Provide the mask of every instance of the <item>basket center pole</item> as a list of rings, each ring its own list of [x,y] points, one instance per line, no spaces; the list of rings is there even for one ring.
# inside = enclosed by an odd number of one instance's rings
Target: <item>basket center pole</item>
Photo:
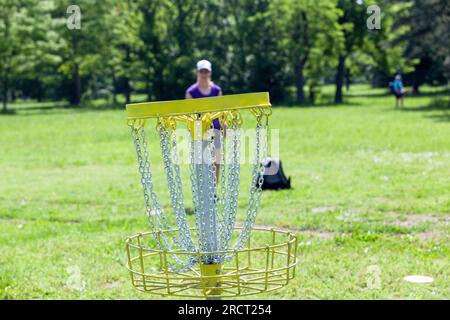
[[[202,252],[214,252],[218,250],[217,218],[216,213],[216,190],[215,175],[213,171],[214,165],[214,156],[211,157],[210,140],[209,142],[206,133],[208,122],[204,120],[196,120],[194,124],[194,144],[195,178],[197,179],[199,188],[197,190],[201,205],[200,207],[201,213],[201,228],[199,236],[201,237],[200,242],[204,245],[199,247]],[[203,255],[201,263],[208,264],[214,263],[216,257],[212,254]]]
[[[207,254],[202,254],[199,263],[202,276],[207,277],[202,280],[202,285],[206,296],[211,296],[220,295],[220,277],[217,276],[221,274],[222,264],[218,262],[218,258],[216,254],[211,254],[211,252],[215,252],[219,250],[218,242],[217,225],[216,184],[215,180],[216,176],[213,170],[215,165],[213,153],[210,148],[211,143],[205,133],[208,127],[209,121],[196,120],[194,124],[194,130],[193,134],[194,140],[194,146],[195,176],[199,184],[198,192],[201,205],[201,224],[202,228],[199,231],[200,243],[204,245],[199,247],[202,252],[210,252]]]

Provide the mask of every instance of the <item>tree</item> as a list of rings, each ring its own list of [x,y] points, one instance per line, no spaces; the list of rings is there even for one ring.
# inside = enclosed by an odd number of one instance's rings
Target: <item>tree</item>
[[[336,86],[335,99],[335,103],[338,104],[343,102],[343,95],[342,90],[344,83],[344,79],[346,71],[346,63],[347,59],[351,53],[361,47],[367,32],[367,28],[366,19],[367,21],[366,8],[370,3],[367,1],[343,0],[338,0],[338,4],[337,7],[342,10],[342,14],[338,20],[344,34],[344,46],[339,51],[338,63],[336,71],[335,82]]]
[[[304,87],[306,83],[304,72],[305,67],[307,62],[313,45],[313,41],[310,28],[311,21],[313,22],[311,14],[308,10],[315,10],[315,6],[311,5],[311,1],[300,2],[285,0],[276,2],[272,5],[275,12],[276,20],[281,22],[282,36],[280,40],[285,42],[286,55],[288,64],[292,66],[295,81],[297,102],[301,104],[305,104],[305,98]]]
[[[400,72],[404,73],[412,71],[412,64],[414,60],[406,59],[403,55],[406,45],[400,42],[393,42],[406,31],[402,30],[395,30],[393,27],[395,20],[403,9],[409,5],[406,3],[398,3],[387,0],[381,0],[378,2],[382,11],[382,28],[379,30],[369,30],[362,46],[353,57],[352,62],[359,67],[362,72],[367,73],[366,79],[371,81],[375,86],[385,86],[395,73]]]
[[[142,46],[139,57],[144,63],[144,72],[145,89],[149,99],[163,100],[168,99],[183,98],[186,86],[192,81],[195,59],[205,58],[205,51],[199,50],[199,43],[202,37],[207,37],[210,33],[210,28],[214,28],[214,24],[205,26],[206,8],[214,1],[174,0],[139,0],[139,10],[142,15],[142,22],[138,33]],[[207,52],[214,47],[216,43],[210,42]]]
[[[272,11],[271,8],[273,1],[267,0],[262,1],[251,1],[246,3],[248,9],[249,15],[245,23],[245,33],[247,48],[245,55],[245,62],[247,66],[245,84],[246,91],[270,91],[271,99],[275,102],[283,100],[285,91],[284,84],[286,79],[284,66],[286,62],[285,58],[282,54],[282,43],[280,43],[280,30]],[[242,70],[237,71],[242,75]]]
[[[435,79],[442,75],[448,79],[450,78],[449,69],[446,65],[446,61],[450,61],[450,48],[449,50],[450,36],[449,28],[450,22],[450,6],[446,0],[425,0],[421,1],[407,1],[411,5],[403,7],[399,13],[399,17],[394,25],[394,29],[407,28],[408,32],[404,33],[398,37],[393,43],[398,43],[405,42],[407,46],[404,53],[406,58],[417,61],[414,72],[412,73],[413,87],[413,91],[417,94],[421,85],[427,82],[431,83]]]
[[[290,70],[293,74],[293,78],[295,85],[297,102],[301,104],[305,103],[305,85],[308,84],[310,89],[309,95],[311,103],[314,100],[322,77],[323,79],[324,68],[329,67],[336,57],[336,50],[331,49],[342,47],[343,43],[343,35],[341,27],[337,22],[341,11],[337,9],[335,1],[314,1],[308,0],[304,1],[284,0],[274,1],[272,9],[276,12],[273,19],[281,24],[278,34],[278,40],[286,57],[286,62]]]
[[[145,89],[149,100],[158,100],[163,99],[166,95],[166,82],[164,76],[164,71],[166,66],[169,62],[168,38],[167,9],[167,4],[165,0],[141,0],[139,3],[139,10],[142,15],[142,22],[139,27],[138,34],[139,38],[142,42],[142,49],[140,53],[140,57],[144,63],[145,75]]]
[[[26,17],[27,13],[26,5],[22,1],[14,0],[0,0],[0,83],[2,94],[2,112],[7,112],[8,94],[11,86],[17,79],[23,70],[23,66],[20,62],[25,60],[22,46],[27,43],[30,35],[27,31],[27,21]]]
[[[105,59],[102,55],[109,44],[109,33],[111,30],[111,25],[108,18],[111,14],[111,10],[115,4],[114,0],[104,0],[100,2],[94,2],[87,0],[76,1],[81,11],[81,29],[70,29],[66,27],[67,9],[67,3],[59,2],[54,2],[57,4],[53,12],[55,21],[55,30],[59,36],[58,44],[60,48],[59,52],[62,62],[59,68],[60,72],[71,81],[71,88],[69,96],[69,101],[74,105],[79,105],[81,101],[82,95],[86,90],[91,79],[100,73],[103,74],[104,70],[97,68],[103,64],[101,60]],[[87,82],[83,87],[83,80]]]
[[[22,51],[25,59],[20,63],[23,67],[23,71],[20,76],[20,81],[16,81],[16,87],[24,97],[35,98],[39,101],[49,97],[54,93],[54,89],[58,84],[61,78],[57,76],[57,70],[58,66],[61,62],[59,55],[59,48],[57,44],[58,36],[53,28],[54,20],[52,20],[51,13],[54,8],[54,3],[50,1],[31,0],[27,8],[26,20],[28,21],[27,28],[29,36],[26,42],[22,44]]]
[[[110,13],[108,24],[110,30],[109,36],[105,41],[109,44],[104,47],[105,51],[102,55],[108,57],[106,64],[106,73],[110,76],[113,89],[114,103],[116,103],[116,91],[119,91],[125,95],[125,100],[127,104],[131,102],[131,95],[133,91],[133,81],[142,78],[144,73],[144,62],[140,58],[144,56],[140,54],[143,47],[142,41],[139,37],[140,28],[143,22],[143,17],[139,10],[139,5],[136,1],[115,1],[116,5]]]

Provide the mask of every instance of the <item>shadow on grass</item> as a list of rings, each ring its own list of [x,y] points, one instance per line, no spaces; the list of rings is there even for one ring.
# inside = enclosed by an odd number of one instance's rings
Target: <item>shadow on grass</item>
[[[6,110],[1,110],[0,112],[0,116],[6,116],[10,115],[8,116],[14,115],[16,114],[16,110],[12,109],[8,109]]]
[[[333,98],[322,98],[322,101],[317,103],[312,104],[308,102],[303,104],[299,104],[298,102],[290,102],[286,104],[281,104],[275,105],[275,107],[280,106],[292,108],[332,108],[336,107],[355,106],[361,106],[364,104],[360,103],[354,102],[344,98],[344,102],[340,103],[335,103]]]
[[[439,111],[443,112],[440,114],[426,115],[423,117],[433,120],[437,122],[450,122],[450,99],[435,99],[426,106],[413,108],[403,108],[399,110],[406,112],[415,112],[419,111],[424,112]]]
[[[125,109],[125,104],[127,103],[120,104],[122,103],[115,103],[107,101],[102,102],[98,103],[100,102],[87,101],[80,106],[75,106],[75,108],[84,109],[88,109],[94,111],[99,111],[118,110]],[[141,102],[143,101],[133,101],[130,103],[136,103]]]
[[[425,117],[435,121],[436,122],[450,122],[450,113],[446,113],[438,115],[425,116]]]
[[[123,110],[125,109],[125,105],[119,104],[115,104],[107,102],[97,103],[87,102],[80,105],[73,105],[67,102],[64,103],[56,101],[53,103],[45,103],[45,105],[38,105],[41,103],[36,102],[31,106],[25,106],[21,105],[15,106],[13,105],[5,112],[0,111],[0,115],[7,115],[16,116],[32,114],[33,115],[50,115],[61,113],[68,110],[76,112],[89,112],[98,111]]]
[[[446,111],[450,110],[450,100],[441,98],[442,99],[436,99],[431,101],[427,106],[410,108],[406,107],[401,109],[403,111],[411,112],[422,111]]]
[[[349,97],[355,98],[358,97],[372,97],[370,98],[377,97],[388,97],[392,95],[393,94],[389,91],[377,92],[369,92],[365,91],[365,92],[346,93],[345,95]]]
[[[433,97],[438,96],[447,95],[450,93],[449,90],[444,88],[444,89],[428,92],[422,92],[417,95],[413,95],[411,92],[410,95],[412,97]]]
[[[347,93],[345,94],[349,97],[386,97],[393,96],[393,94],[388,89],[382,92],[374,92],[368,91],[351,93]],[[416,95],[414,94],[410,91],[407,92],[406,98],[411,98],[432,97],[445,95],[450,93],[447,89],[441,89],[441,90],[422,92]]]

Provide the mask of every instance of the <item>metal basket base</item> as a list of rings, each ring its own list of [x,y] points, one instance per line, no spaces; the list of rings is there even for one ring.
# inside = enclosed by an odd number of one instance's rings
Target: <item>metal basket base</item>
[[[270,243],[261,245],[255,244],[251,246],[249,241],[247,248],[217,252],[198,252],[164,251],[150,248],[146,243],[150,243],[154,233],[141,233],[128,238],[126,242],[127,258],[127,267],[130,273],[133,286],[138,290],[164,296],[170,296],[190,298],[225,298],[250,295],[277,290],[287,285],[295,277],[295,268],[298,262],[297,256],[298,238],[292,233],[273,229],[253,228],[252,239],[258,238],[261,242]],[[195,264],[187,272],[171,272],[167,262],[175,255],[182,257],[199,255],[198,261],[202,261],[201,256],[209,254],[232,254],[232,258],[228,261],[220,264]]]

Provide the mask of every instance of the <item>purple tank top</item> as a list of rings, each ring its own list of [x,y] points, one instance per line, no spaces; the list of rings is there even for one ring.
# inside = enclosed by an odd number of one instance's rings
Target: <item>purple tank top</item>
[[[218,85],[214,84],[211,87],[211,91],[208,95],[204,95],[200,90],[197,83],[196,83],[192,85],[187,89],[187,93],[189,93],[194,99],[199,98],[211,97],[218,96],[221,91],[221,89]]]
[[[188,88],[187,91],[194,99],[198,98],[202,98],[218,96],[221,91],[221,89],[219,85],[213,84],[211,87],[211,91],[208,95],[204,95],[200,90],[197,83],[195,83]],[[213,127],[216,129],[220,130],[220,123],[218,119],[214,119],[213,122]]]

